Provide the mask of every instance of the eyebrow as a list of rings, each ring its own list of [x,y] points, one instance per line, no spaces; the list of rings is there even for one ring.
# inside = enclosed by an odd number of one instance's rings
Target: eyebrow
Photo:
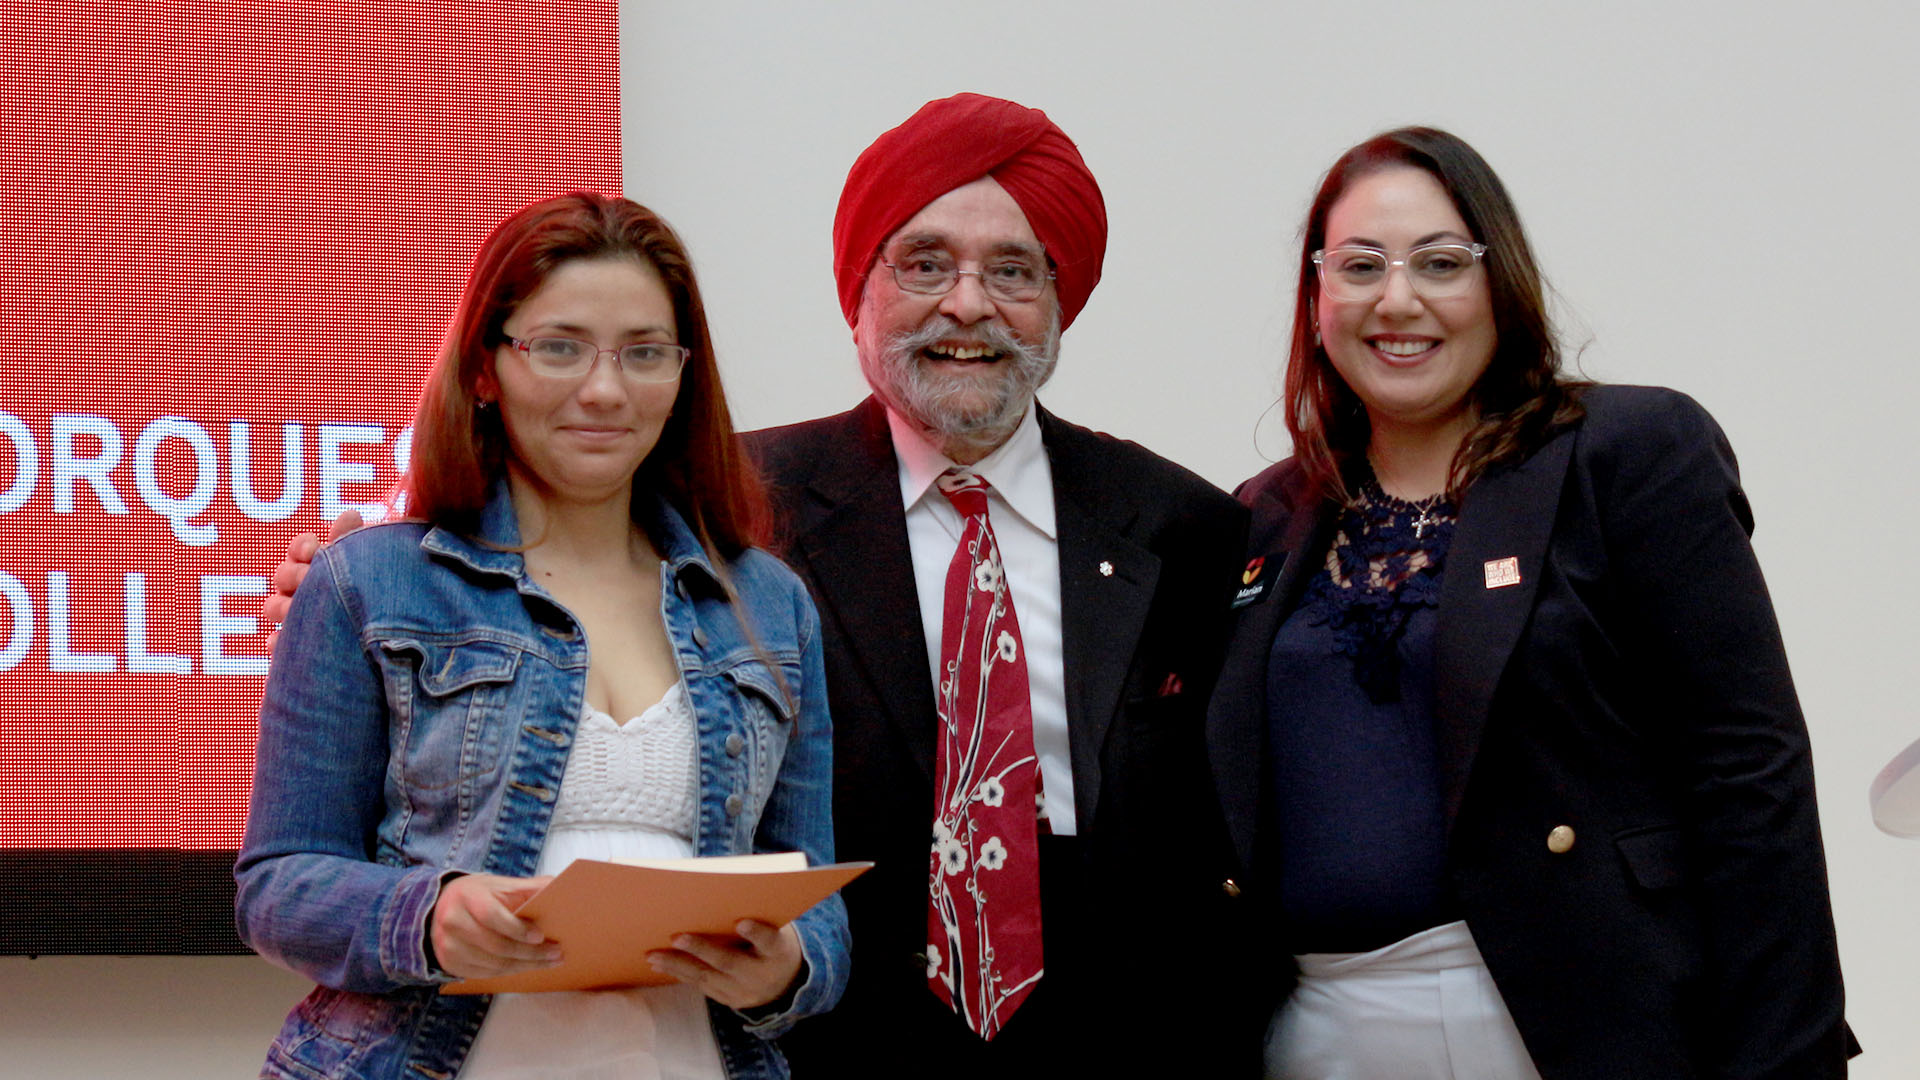
[[[1448,229],[1428,234],[1415,241],[1409,250],[1450,239],[1465,242],[1471,242],[1470,238],[1458,232]],[[1388,247],[1379,241],[1360,237],[1351,237],[1331,246],[1336,247],[1363,247],[1386,251]]]
[[[952,248],[948,237],[942,234],[933,233],[896,236],[882,250],[900,254],[908,254],[920,251]],[[1045,258],[1044,245],[1020,241],[1005,240],[990,244],[987,256],[1008,255],[1019,255],[1038,259]]]
[[[524,339],[537,333],[542,336],[569,336],[591,341],[592,336],[589,330],[582,326],[566,322],[537,323],[533,329],[524,334],[514,336]],[[624,336],[633,339],[655,334],[663,335],[670,338],[675,336],[667,327],[656,325],[649,325],[627,330]]]

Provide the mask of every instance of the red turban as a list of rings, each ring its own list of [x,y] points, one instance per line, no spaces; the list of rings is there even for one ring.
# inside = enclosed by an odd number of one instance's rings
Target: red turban
[[[843,311],[850,325],[855,323],[866,278],[881,244],[925,206],[955,188],[991,175],[1017,203],[1054,264],[1063,330],[1079,314],[1100,277],[1108,231],[1101,191],[1071,140],[1041,111],[996,98],[966,93],[927,103],[901,125],[881,135],[851,166],[834,223],[835,270]]]

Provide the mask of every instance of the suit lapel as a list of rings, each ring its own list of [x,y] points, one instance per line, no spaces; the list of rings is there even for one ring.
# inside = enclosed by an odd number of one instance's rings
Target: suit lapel
[[[808,565],[822,613],[837,626],[839,640],[866,678],[871,693],[931,781],[934,755],[935,707],[894,455],[884,407],[871,398],[851,414],[845,454],[823,464],[808,481],[809,503],[793,543]]]
[[[1531,613],[1574,441],[1573,431],[1563,432],[1519,465],[1494,469],[1473,484],[1466,497],[1447,557],[1435,646],[1435,698],[1445,819],[1450,830],[1455,821],[1501,675]],[[1518,583],[1501,585],[1516,571]]]
[[[1311,505],[1301,484],[1290,482],[1280,488],[1262,493],[1253,503],[1253,529],[1249,539],[1248,557],[1265,559],[1260,571],[1272,577],[1267,593],[1240,610],[1209,716],[1208,746],[1216,783],[1243,872],[1255,869],[1255,837],[1264,812],[1262,803],[1268,664],[1274,636],[1318,567],[1314,556],[1325,548],[1337,517],[1328,506]],[[1296,472],[1288,480],[1297,481],[1302,475]]]
[[[1267,647],[1281,620],[1296,607],[1305,588],[1323,564],[1313,557],[1324,553],[1338,520],[1336,509],[1332,504],[1323,504],[1294,514],[1289,520],[1280,541],[1286,559],[1272,588],[1276,594],[1264,615]]]
[[[1160,558],[1133,540],[1129,533],[1138,513],[1131,502],[1097,497],[1102,487],[1093,439],[1058,421],[1043,409],[1039,415],[1053,480],[1061,582],[1061,608],[1064,681],[1077,815],[1083,835],[1092,823],[1101,788],[1100,752],[1126,689],[1126,680],[1153,598],[1160,571]]]

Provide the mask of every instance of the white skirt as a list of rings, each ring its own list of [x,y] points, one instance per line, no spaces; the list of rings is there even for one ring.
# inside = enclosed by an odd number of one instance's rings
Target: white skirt
[[[1275,1012],[1266,1040],[1266,1078],[1278,1080],[1539,1080],[1539,1075],[1464,921],[1428,929],[1370,953],[1308,954],[1297,957],[1300,973],[1294,993]]]

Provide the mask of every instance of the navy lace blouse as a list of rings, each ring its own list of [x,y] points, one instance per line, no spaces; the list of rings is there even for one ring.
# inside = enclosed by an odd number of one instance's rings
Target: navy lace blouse
[[[1282,922],[1293,952],[1365,952],[1450,920],[1444,889],[1445,832],[1439,788],[1433,705],[1433,644],[1442,571],[1457,514],[1445,497],[1413,503],[1386,495],[1369,474],[1343,513],[1322,570],[1307,585],[1301,602],[1275,636],[1270,658],[1267,702]]]

